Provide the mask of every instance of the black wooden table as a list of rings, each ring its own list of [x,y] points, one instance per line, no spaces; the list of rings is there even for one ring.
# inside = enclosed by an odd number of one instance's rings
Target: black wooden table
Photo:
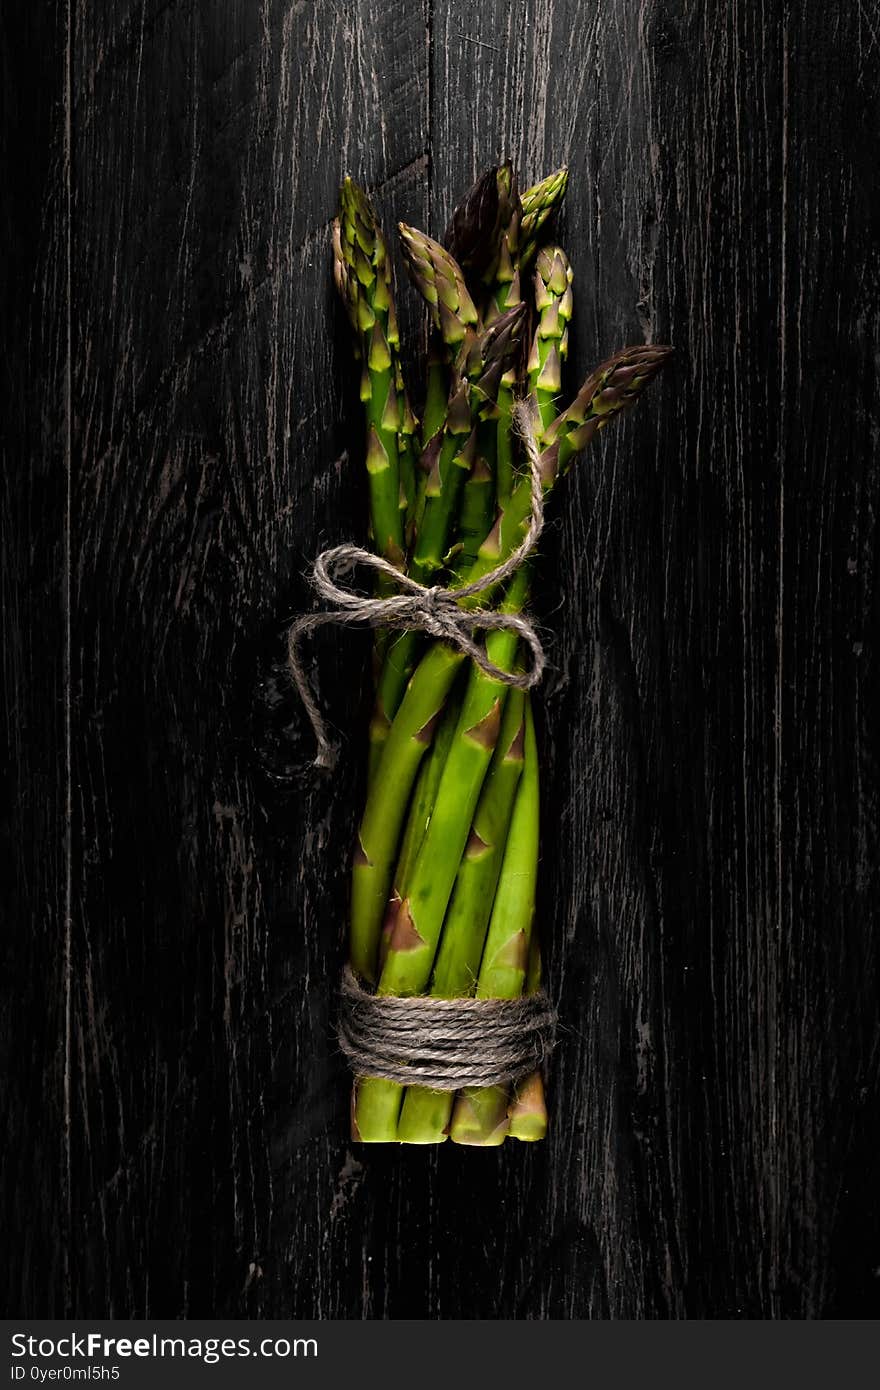
[[[15,1313],[138,1316],[797,1318],[870,1315],[880,1286],[877,899],[878,203],[876,197],[880,15],[875,2],[756,5],[688,0],[398,0],[69,1],[4,7],[3,608],[8,765],[4,781],[4,1310]],[[552,1135],[545,1144],[488,1151],[357,1148],[347,1138],[348,1084],[332,1035],[334,989],[344,954],[348,853],[362,790],[368,659],[366,640],[328,636],[315,646],[322,690],[347,751],[332,779],[312,772],[310,736],[277,671],[283,622],[310,602],[303,572],[320,545],[365,535],[363,470],[347,333],[331,289],[328,229],[343,172],[367,182],[387,228],[400,217],[438,233],[453,202],[483,166],[507,153],[527,179],[567,162],[572,176],[561,233],[576,270],[572,381],[624,341],[672,341],[675,368],[570,480],[548,541],[538,613],[551,636],[540,736],[546,770],[540,923],[564,1032],[551,1075]],[[415,355],[423,332],[415,296],[402,290],[404,341]]]

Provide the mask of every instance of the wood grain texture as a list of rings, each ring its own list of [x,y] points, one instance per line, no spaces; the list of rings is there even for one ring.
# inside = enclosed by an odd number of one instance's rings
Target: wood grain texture
[[[0,976],[0,1172],[0,1241],[9,1254],[0,1283],[2,1307],[44,1307],[64,1288],[69,1241],[70,1177],[65,1151],[65,1083],[71,1076],[65,976],[69,942],[66,746],[69,729],[66,666],[68,595],[70,440],[68,427],[69,145],[64,117],[67,67],[64,25],[49,7],[5,7],[0,16],[0,163],[4,192],[0,214],[3,260],[0,288],[0,624],[2,628],[2,897],[8,929],[4,932]]]
[[[877,560],[880,284],[872,140],[879,119],[876,6],[711,6],[703,0],[541,0],[528,6],[457,0],[229,3],[73,3],[3,18],[10,122],[4,438],[3,593],[8,776],[3,828],[10,922],[3,1010],[6,1090],[3,1304],[8,1313],[137,1316],[796,1318],[872,1315],[878,1307],[878,903]],[[487,1152],[359,1149],[347,1142],[348,1083],[332,1038],[333,992],[344,950],[348,852],[361,793],[368,648],[330,635],[315,646],[322,692],[348,750],[332,780],[312,773],[310,736],[277,671],[284,618],[310,602],[302,573],[320,545],[364,534],[364,493],[353,367],[329,276],[329,224],[343,171],[368,183],[389,229],[400,216],[436,232],[476,171],[506,153],[528,179],[567,161],[572,177],[561,233],[576,270],[571,382],[623,341],[673,341],[675,369],[569,480],[547,543],[538,605],[553,663],[541,708],[545,825],[540,916],[563,1032],[552,1074],[553,1131],[546,1144]],[[414,296],[402,293],[404,342],[415,359],[423,334]]]

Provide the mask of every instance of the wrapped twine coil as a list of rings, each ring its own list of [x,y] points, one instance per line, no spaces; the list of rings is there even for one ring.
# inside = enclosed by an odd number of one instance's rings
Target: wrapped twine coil
[[[355,1076],[376,1076],[405,1085],[415,1083],[435,1090],[456,1091],[465,1087],[485,1087],[515,1083],[540,1068],[554,1046],[556,1011],[543,991],[517,999],[378,996],[364,989],[347,966],[342,977],[337,1039]]]

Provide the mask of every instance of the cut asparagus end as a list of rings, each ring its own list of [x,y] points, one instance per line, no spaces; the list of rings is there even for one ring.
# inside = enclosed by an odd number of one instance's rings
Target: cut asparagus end
[[[535,1072],[518,1085],[514,1090],[509,1109],[509,1136],[525,1142],[537,1142],[546,1136],[548,1125],[548,1117],[543,1083],[540,1072]]]
[[[450,1132],[453,1142],[462,1145],[485,1147],[494,1147],[504,1143],[509,1127],[507,1088],[497,1086],[485,1088],[468,1088],[459,1093],[454,1106]]]
[[[378,1077],[362,1077],[356,1081],[353,1096],[352,1119],[352,1137],[356,1142],[371,1143],[397,1142],[398,1137],[398,1118],[403,1095],[403,1088],[395,1083]]]
[[[444,1143],[448,1136],[454,1093],[434,1090],[423,1087],[412,1086],[407,1089],[400,1115],[398,1127],[398,1136],[401,1142],[424,1145]]]

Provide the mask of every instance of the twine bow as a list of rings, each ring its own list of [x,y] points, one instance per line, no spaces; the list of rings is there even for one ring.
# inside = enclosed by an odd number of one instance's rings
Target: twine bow
[[[304,634],[328,624],[422,631],[457,648],[488,675],[508,685],[527,690],[540,681],[546,663],[542,644],[530,620],[522,614],[481,608],[462,608],[461,601],[485,592],[510,578],[534,549],[543,529],[544,513],[540,452],[528,402],[521,400],[514,406],[513,421],[524,447],[529,464],[531,489],[530,521],[522,542],[504,561],[470,584],[452,588],[422,585],[378,555],[349,543],[323,550],[315,560],[311,577],[312,586],[330,607],[325,611],[300,617],[288,628],[288,666],[313,729],[318,747],[316,766],[332,768],[336,757],[323,718],[305,673],[299,649]],[[532,654],[529,669],[521,675],[503,670],[490,660],[485,647],[474,640],[473,631],[506,630],[515,631]],[[367,566],[394,583],[401,593],[380,596],[361,596],[336,582],[360,565]]]

